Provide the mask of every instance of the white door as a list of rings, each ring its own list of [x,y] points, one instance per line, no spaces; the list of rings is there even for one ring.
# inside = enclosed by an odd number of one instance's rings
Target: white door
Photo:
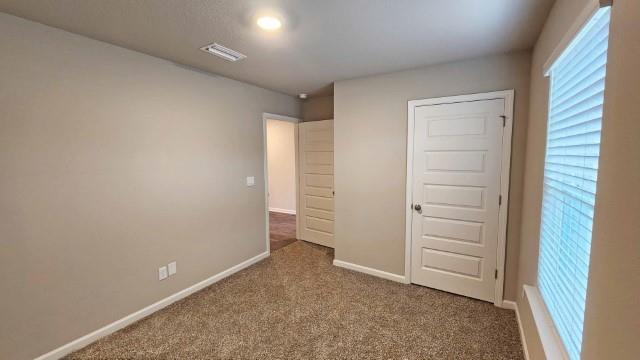
[[[418,284],[487,301],[493,302],[495,297],[495,281],[498,237],[500,181],[502,153],[503,119],[505,108],[504,99],[496,99],[416,107],[415,112],[414,147],[413,152],[413,203],[411,265],[411,282]]]
[[[333,153],[334,149],[333,140],[333,120],[324,120],[322,121],[305,122],[299,124],[300,194],[299,218],[300,238],[307,241],[334,248],[334,170]]]

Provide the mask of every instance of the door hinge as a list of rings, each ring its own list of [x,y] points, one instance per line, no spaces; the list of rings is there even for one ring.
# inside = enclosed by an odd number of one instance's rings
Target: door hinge
[[[503,196],[499,195],[499,207],[502,203],[502,197]]]
[[[504,115],[499,116],[502,118],[503,122],[503,127],[507,126],[506,125],[506,116]]]
[[[499,278],[498,277],[498,269],[495,269],[494,276],[495,279]]]

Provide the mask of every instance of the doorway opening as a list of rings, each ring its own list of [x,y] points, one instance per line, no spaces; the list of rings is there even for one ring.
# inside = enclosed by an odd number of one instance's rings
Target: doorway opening
[[[267,248],[273,252],[297,241],[298,183],[298,119],[274,114],[263,114],[263,121],[265,140],[265,180],[267,224]]]

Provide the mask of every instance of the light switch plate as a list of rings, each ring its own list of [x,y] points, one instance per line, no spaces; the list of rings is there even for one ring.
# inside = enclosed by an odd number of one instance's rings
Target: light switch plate
[[[250,176],[246,178],[246,185],[249,186],[254,186],[255,184],[255,178],[254,176]]]
[[[177,264],[175,261],[168,264],[168,275],[171,276],[175,274],[176,274],[177,270]]]
[[[167,278],[168,276],[167,267],[165,266],[163,266],[158,269],[159,280],[163,280]]]

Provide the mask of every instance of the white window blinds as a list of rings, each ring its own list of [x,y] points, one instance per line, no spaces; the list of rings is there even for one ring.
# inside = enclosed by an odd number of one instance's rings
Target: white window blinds
[[[580,358],[591,243],[603,107],[610,12],[610,8],[599,9],[550,69],[550,102],[544,175],[538,280],[538,287],[571,360]]]

